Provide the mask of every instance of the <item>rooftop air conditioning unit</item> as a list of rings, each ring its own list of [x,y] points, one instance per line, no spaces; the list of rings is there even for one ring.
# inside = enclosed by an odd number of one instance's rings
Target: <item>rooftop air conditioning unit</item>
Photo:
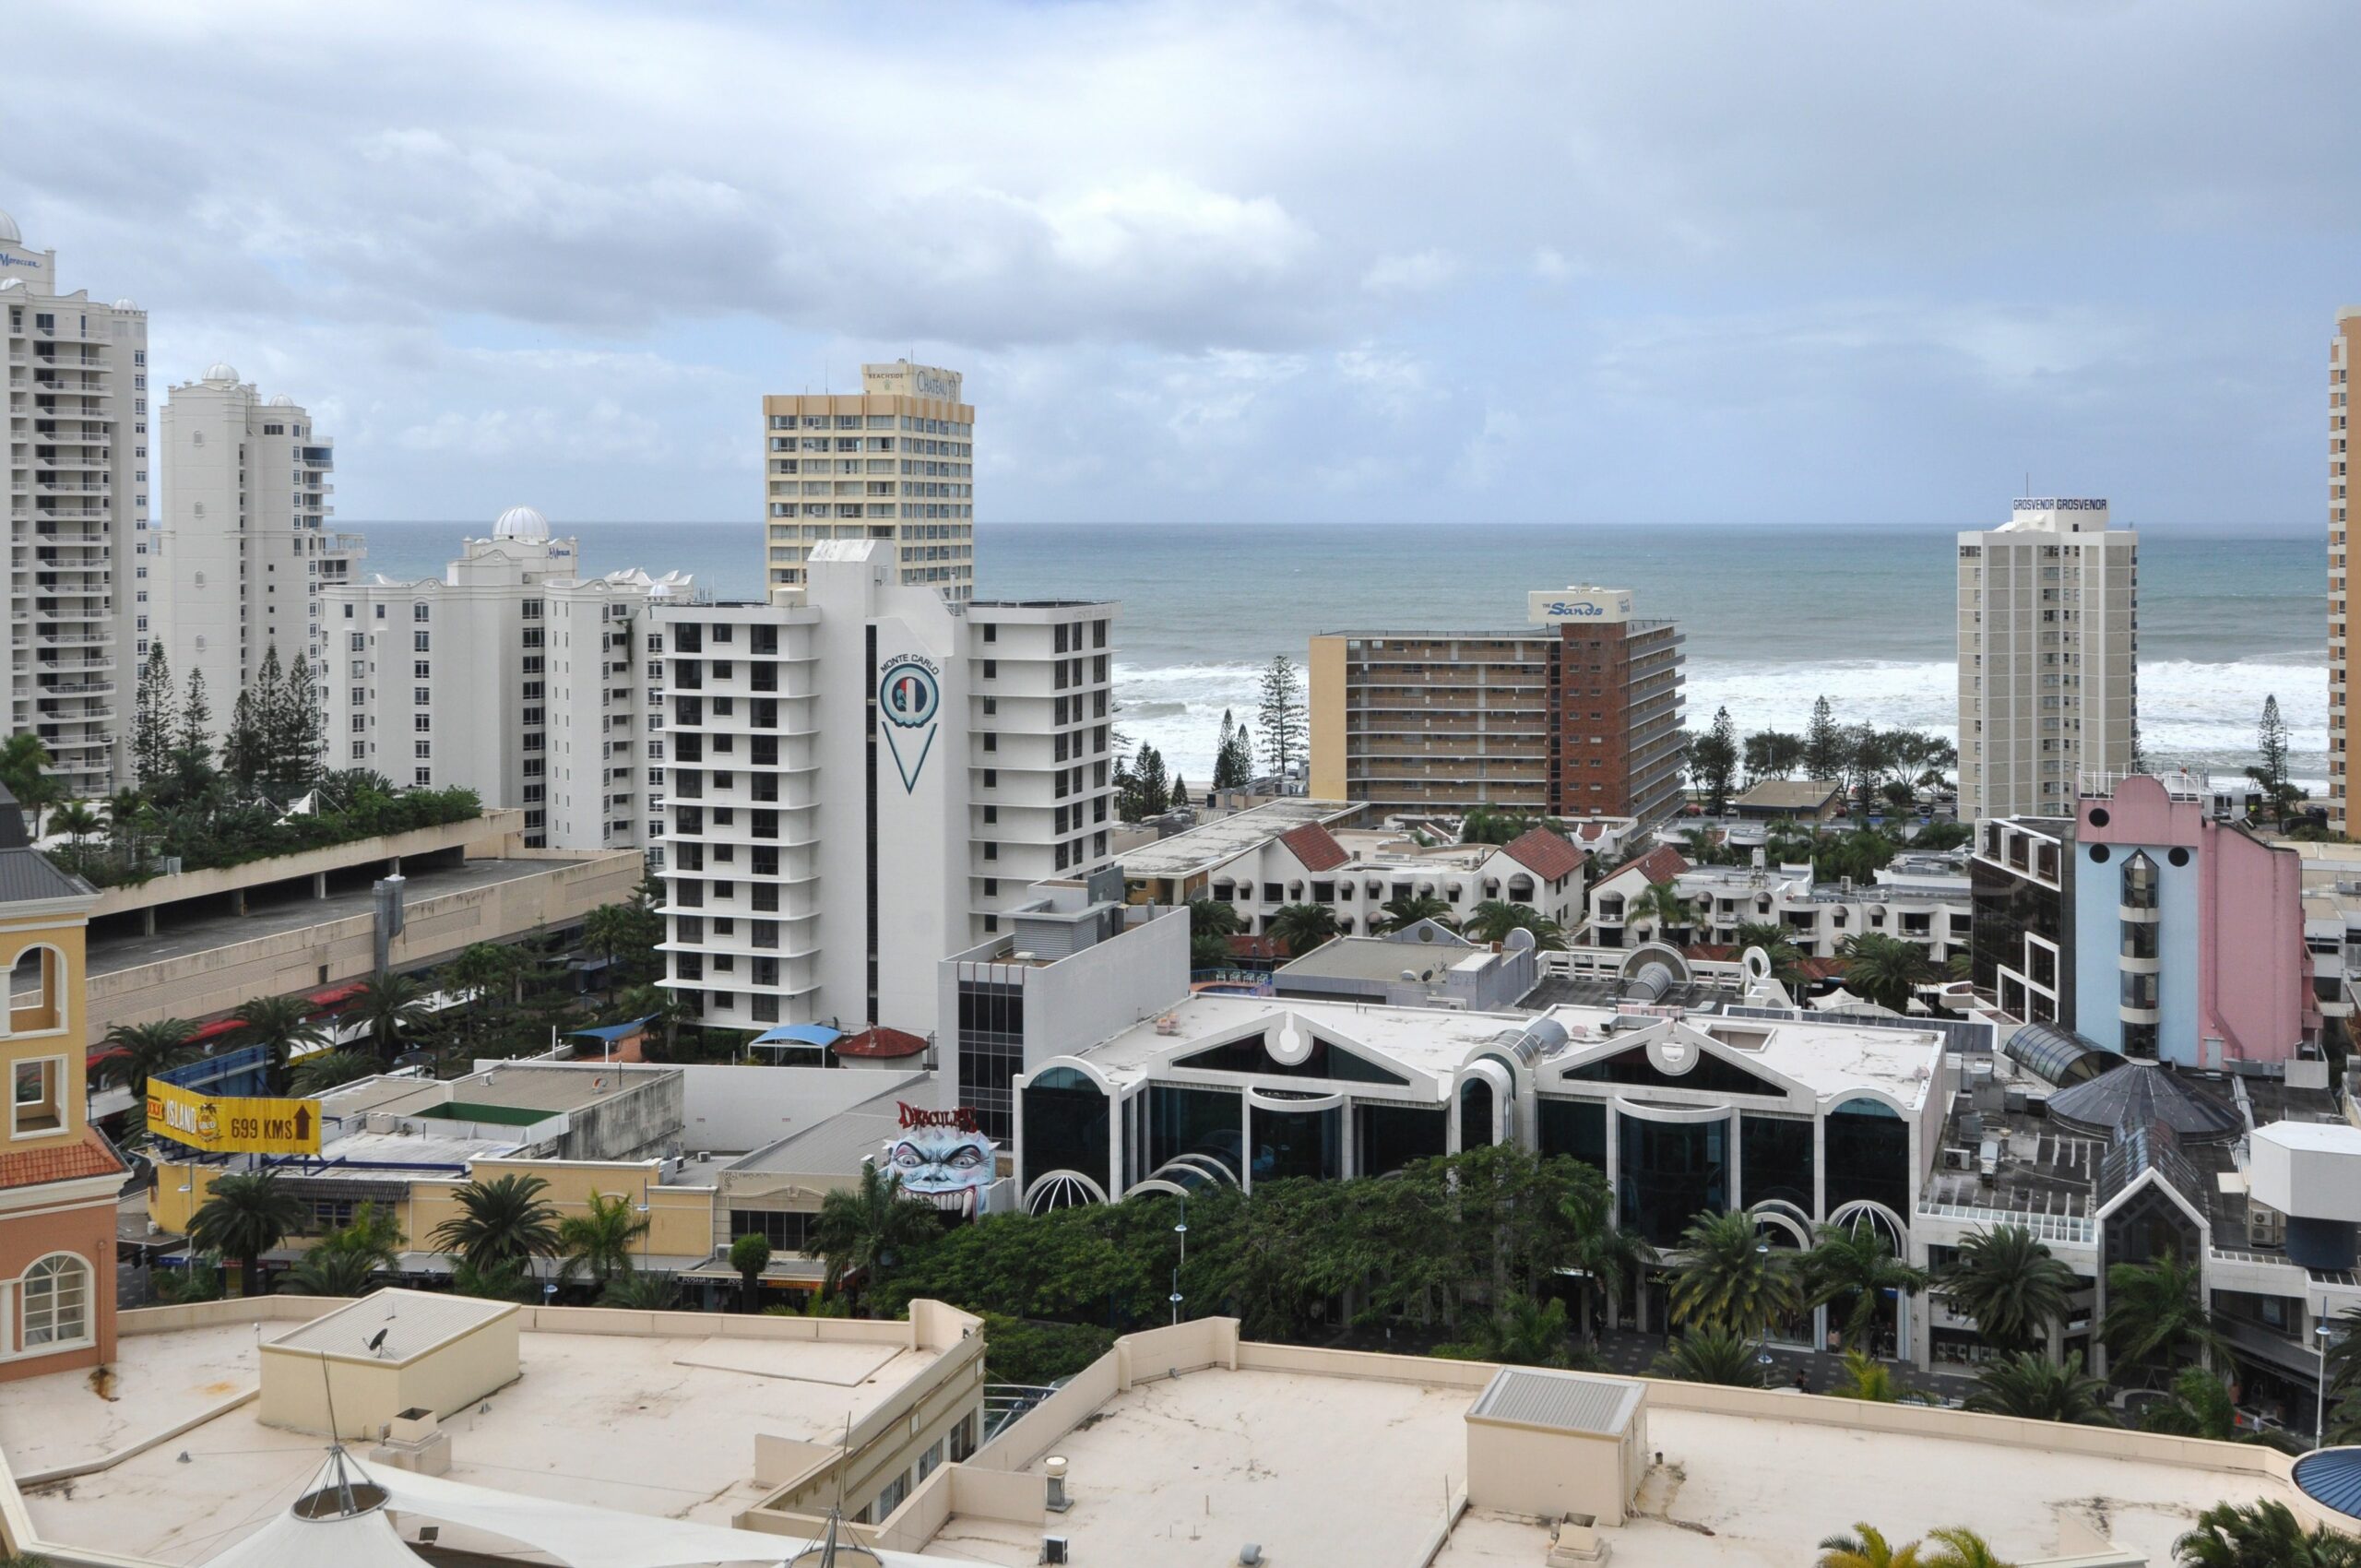
[[[1972,1168],[1974,1161],[1974,1155],[1972,1151],[1964,1147],[1947,1146],[1941,1150],[1941,1168],[1948,1170],[1964,1171]]]
[[[1043,1538],[1040,1562],[1045,1564],[1065,1564],[1070,1562],[1070,1542],[1067,1537],[1056,1535],[1046,1535]]]

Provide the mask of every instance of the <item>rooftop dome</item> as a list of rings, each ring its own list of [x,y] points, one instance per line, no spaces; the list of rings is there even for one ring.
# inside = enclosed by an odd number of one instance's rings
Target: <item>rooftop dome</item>
[[[272,396],[267,401],[267,406],[274,407],[294,407],[292,397],[285,394]]]
[[[207,370],[203,378],[206,383],[236,384],[240,377],[235,367],[225,362],[217,362]]]
[[[492,538],[531,540],[547,540],[550,536],[549,525],[545,517],[536,509],[525,505],[508,508],[496,519]]]
[[[140,308],[135,300],[128,297],[125,297],[114,300],[113,308],[119,311],[127,312],[136,312]]]
[[[2128,1061],[2124,1066],[2059,1090],[2048,1101],[2049,1119],[2076,1130],[2107,1137],[2118,1129],[2133,1130],[2161,1124],[2184,1142],[2227,1140],[2244,1129],[2243,1120],[2236,1111],[2181,1074],[2151,1063]]]
[[[13,218],[4,210],[0,210],[0,243],[21,244],[21,232]]]
[[[19,290],[24,287],[24,279],[17,278],[9,278],[0,280],[0,291]]]

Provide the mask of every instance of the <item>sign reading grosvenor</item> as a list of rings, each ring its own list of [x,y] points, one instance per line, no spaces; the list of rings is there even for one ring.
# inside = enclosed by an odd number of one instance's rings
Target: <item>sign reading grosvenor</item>
[[[147,1119],[149,1131],[192,1148],[219,1153],[318,1154],[322,1146],[318,1101],[308,1099],[211,1096],[150,1078],[148,1085]]]

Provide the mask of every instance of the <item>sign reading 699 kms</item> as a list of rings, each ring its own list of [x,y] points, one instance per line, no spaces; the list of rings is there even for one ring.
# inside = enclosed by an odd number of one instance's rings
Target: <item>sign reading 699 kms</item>
[[[311,1099],[210,1096],[150,1078],[148,1087],[147,1116],[148,1131],[192,1148],[215,1153],[319,1154],[321,1147],[319,1103]]]

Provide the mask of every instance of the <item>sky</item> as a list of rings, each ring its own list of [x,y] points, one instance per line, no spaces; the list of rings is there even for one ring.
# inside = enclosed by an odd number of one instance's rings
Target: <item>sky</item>
[[[751,520],[761,514],[760,395],[855,386],[861,361],[908,356],[966,373],[980,521],[1993,525],[2017,493],[2104,494],[2138,527],[2308,533],[2326,523],[2327,347],[2338,306],[2361,303],[2361,26],[2346,1],[1987,0],[1902,5],[1752,0],[1572,4],[1330,3],[623,5],[403,0],[401,4],[81,0],[13,14],[0,72],[0,204],[76,286],[148,308],[156,385],[192,379],[218,359],[306,405],[337,444],[339,520],[481,519],[524,501],[562,520]]]

